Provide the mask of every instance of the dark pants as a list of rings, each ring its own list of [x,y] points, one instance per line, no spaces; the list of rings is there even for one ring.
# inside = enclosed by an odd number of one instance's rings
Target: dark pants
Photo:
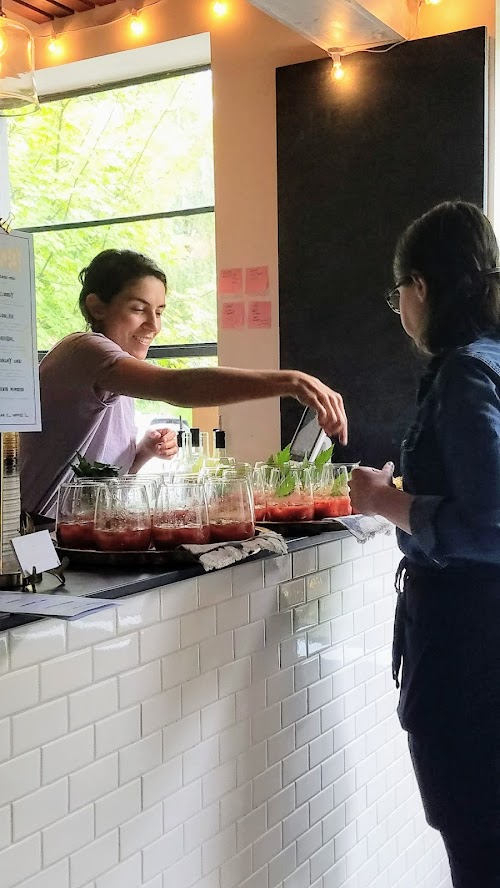
[[[500,884],[500,837],[474,841],[469,840],[463,837],[443,836],[444,841],[449,860],[453,884],[457,888],[498,888]]]
[[[441,833],[448,853],[454,888],[500,888],[500,578],[475,575],[450,576],[445,572],[435,576],[423,576],[411,569],[406,577],[402,624],[399,629],[403,652],[403,677],[398,711],[402,726],[408,733],[410,752],[427,822]]]
[[[468,738],[462,743],[460,737],[443,734],[431,735],[425,736],[409,734],[409,747],[427,821],[434,828],[441,832],[448,856],[454,888],[500,888],[500,823],[498,807],[498,783],[496,779],[496,753],[483,738]]]

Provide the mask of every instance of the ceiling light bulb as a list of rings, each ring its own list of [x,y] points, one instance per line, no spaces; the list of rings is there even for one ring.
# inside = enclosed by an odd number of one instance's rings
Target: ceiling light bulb
[[[3,30],[0,23],[0,57],[6,52],[7,48],[7,40],[3,31]]]
[[[440,0],[425,0],[426,4],[429,5],[440,5],[438,4],[442,1]]]
[[[342,65],[341,57],[339,53],[333,53],[332,58],[333,63],[332,74],[333,78],[338,81],[342,80],[345,76],[345,71]]]
[[[140,36],[144,33],[145,29],[144,22],[140,18],[138,13],[134,12],[131,17],[130,25],[130,29],[135,36]]]
[[[228,11],[228,3],[221,0],[217,0],[213,4],[212,8],[215,15],[221,17],[226,15]]]
[[[55,35],[57,36],[52,37],[48,45],[49,51],[55,56],[61,56],[63,53],[63,48],[59,39],[59,35]]]

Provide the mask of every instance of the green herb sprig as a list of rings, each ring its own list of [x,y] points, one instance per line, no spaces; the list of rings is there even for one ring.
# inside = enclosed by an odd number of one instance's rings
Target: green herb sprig
[[[72,464],[72,468],[76,477],[81,478],[97,479],[117,477],[120,471],[119,467],[97,461],[93,462],[88,461],[77,451],[76,456],[78,461],[77,464]]]

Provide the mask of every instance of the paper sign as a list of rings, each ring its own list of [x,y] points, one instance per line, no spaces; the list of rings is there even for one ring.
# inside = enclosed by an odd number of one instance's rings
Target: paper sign
[[[37,574],[60,566],[60,561],[51,538],[48,530],[45,530],[14,538],[11,541],[13,548],[22,571],[27,575],[31,575],[35,566]]]
[[[271,301],[252,301],[249,303],[248,320],[248,328],[252,329],[265,328],[271,328],[272,320]]]
[[[243,268],[231,268],[229,269],[222,269],[219,271],[218,288],[218,293],[222,295],[234,295],[241,294],[243,290]]]
[[[246,268],[245,285],[245,293],[249,295],[263,293],[269,288],[269,277],[268,266],[263,266],[259,267]]]
[[[32,235],[22,232],[7,233],[0,229],[0,431],[36,431],[41,429],[38,359],[36,340],[35,290],[34,277],[34,259]]]
[[[0,612],[4,613],[53,617],[72,620],[103,609],[118,606],[116,601],[104,599],[92,599],[81,596],[72,596],[61,594],[20,593],[5,592],[0,594]]]
[[[229,302],[229,301],[222,304],[220,312],[221,329],[236,329],[244,327],[245,317],[245,306],[243,302]]]

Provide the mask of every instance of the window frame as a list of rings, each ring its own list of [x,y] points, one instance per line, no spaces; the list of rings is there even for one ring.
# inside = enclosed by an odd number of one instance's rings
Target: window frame
[[[105,225],[149,221],[160,219],[179,218],[212,213],[215,214],[215,204],[179,210],[117,217],[80,222],[60,223],[49,225],[21,227],[17,230],[32,234],[46,232],[97,227]],[[211,70],[211,64],[201,64],[181,69],[144,75],[133,78],[128,78],[90,87],[84,87],[55,94],[47,94],[39,97],[40,104],[109,91],[128,86],[158,81]],[[199,357],[218,356],[218,342],[202,342],[200,343],[187,343],[170,346],[166,345],[150,346],[146,360],[168,358]],[[38,355],[39,361],[49,352],[39,349]]]

